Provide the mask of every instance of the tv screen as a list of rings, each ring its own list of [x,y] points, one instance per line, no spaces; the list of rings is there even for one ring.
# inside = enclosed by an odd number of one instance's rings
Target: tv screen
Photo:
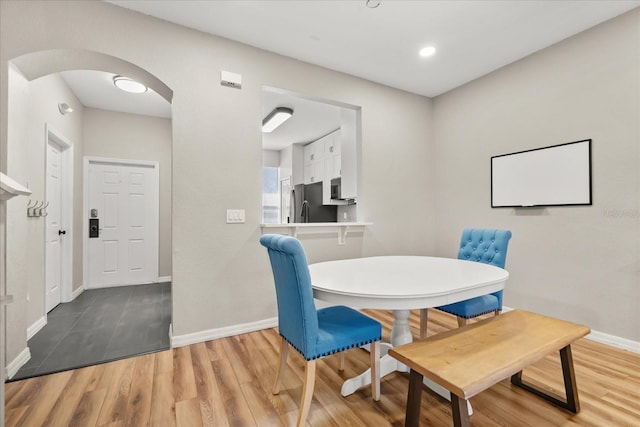
[[[491,207],[524,207],[547,206],[592,205],[591,188],[591,139],[579,141],[495,156],[491,157]]]

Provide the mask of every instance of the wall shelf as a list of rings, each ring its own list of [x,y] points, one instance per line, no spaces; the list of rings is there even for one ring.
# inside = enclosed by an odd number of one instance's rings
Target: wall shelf
[[[13,197],[20,195],[30,195],[31,191],[3,173],[0,172],[0,200],[7,200]]]
[[[373,225],[373,223],[365,222],[328,222],[326,223],[299,223],[277,224],[261,224],[262,234],[269,233],[286,234],[297,238],[301,234],[317,234],[331,232],[337,232],[338,238],[338,245],[345,245],[346,241],[347,233],[351,231],[362,231],[367,226]]]

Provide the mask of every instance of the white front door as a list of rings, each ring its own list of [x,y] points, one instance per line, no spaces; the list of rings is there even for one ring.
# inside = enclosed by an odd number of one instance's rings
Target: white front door
[[[67,235],[61,224],[62,216],[61,212],[62,164],[61,148],[56,144],[48,141],[47,145],[46,168],[46,193],[47,203],[45,221],[45,258],[46,262],[45,271],[46,280],[45,287],[45,296],[46,312],[50,311],[61,302],[61,285],[62,281],[61,252],[62,241]]]
[[[89,160],[88,175],[88,224],[89,229],[88,246],[88,288],[92,288],[157,282],[158,278],[159,237],[159,175],[157,162],[135,162],[111,160]],[[92,233],[91,227],[98,229]]]

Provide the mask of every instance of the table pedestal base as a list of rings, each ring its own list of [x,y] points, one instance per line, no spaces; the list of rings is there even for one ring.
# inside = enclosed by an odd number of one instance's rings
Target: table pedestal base
[[[393,347],[412,342],[413,338],[410,329],[408,319],[410,314],[410,310],[393,310],[394,322],[390,337],[392,343],[381,343],[380,348],[381,359],[380,360],[380,378],[394,372],[409,372],[409,368],[392,357],[387,354],[388,350]],[[341,389],[341,395],[345,397],[352,394],[360,388],[371,384],[371,373],[369,368],[361,374],[355,377],[345,380]],[[449,391],[443,387],[424,377],[423,381],[426,386],[442,397],[449,401],[452,399]],[[468,414],[471,416],[473,412],[470,402],[467,401]],[[369,351],[369,345],[361,347]]]

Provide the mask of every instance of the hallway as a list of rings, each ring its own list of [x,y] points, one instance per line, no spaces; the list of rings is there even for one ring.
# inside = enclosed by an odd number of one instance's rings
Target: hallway
[[[131,356],[170,349],[169,328],[171,321],[171,282],[86,290],[71,302],[58,305],[47,315],[47,324],[27,342],[32,358],[16,374],[10,381],[106,362]]]

